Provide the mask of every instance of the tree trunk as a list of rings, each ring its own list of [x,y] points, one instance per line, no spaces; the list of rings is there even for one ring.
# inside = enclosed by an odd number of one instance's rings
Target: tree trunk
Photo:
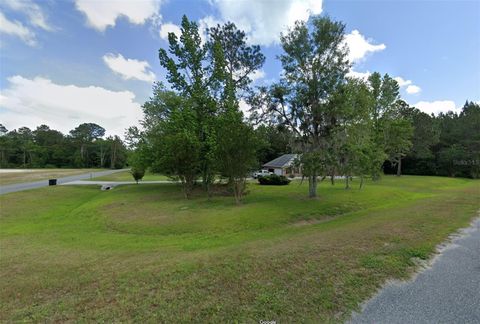
[[[362,176],[364,175],[360,176],[360,184],[359,189],[362,189],[363,185],[364,177]]]
[[[82,166],[85,166],[85,157],[84,159],[85,151],[85,144],[82,143],[81,146],[80,153],[82,162],[84,165]]]
[[[401,176],[401,164],[402,158],[400,157],[398,162],[397,165],[397,174],[395,175],[400,176]]]
[[[345,185],[346,183],[345,189],[350,189],[349,182],[350,176],[348,175],[347,174],[345,178],[346,180]]]
[[[115,168],[116,158],[117,158],[116,153],[116,142],[114,142],[112,146],[111,160],[111,164],[110,168],[113,169]]]
[[[180,179],[183,185],[184,196],[187,200],[188,199],[190,198],[190,194],[193,187],[193,179],[188,176],[180,176]]]
[[[243,186],[244,188],[243,181],[241,180],[234,180],[233,187],[234,191],[234,195],[235,201],[237,205],[240,205],[243,192]]]
[[[101,145],[100,150],[100,167],[103,168],[105,163],[105,157],[106,153],[103,147],[103,145]]]
[[[333,174],[330,175],[331,185],[335,185],[335,175]]]
[[[309,176],[309,198],[316,198],[317,196],[317,176],[315,175],[313,176]]]

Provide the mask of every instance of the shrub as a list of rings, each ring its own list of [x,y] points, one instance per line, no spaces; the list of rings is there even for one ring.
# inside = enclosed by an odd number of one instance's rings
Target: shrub
[[[143,178],[145,173],[145,169],[141,168],[137,168],[133,167],[132,168],[130,172],[131,172],[132,176],[138,185],[138,181],[142,179]]]
[[[274,174],[271,175],[258,178],[259,183],[262,185],[287,185],[292,181],[283,176],[281,176]]]

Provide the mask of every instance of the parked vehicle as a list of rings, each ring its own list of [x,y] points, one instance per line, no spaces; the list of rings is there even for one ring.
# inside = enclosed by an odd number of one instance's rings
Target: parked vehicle
[[[253,174],[253,178],[256,179],[261,177],[266,176],[273,174],[273,172],[269,172],[268,170],[263,169],[258,171]]]

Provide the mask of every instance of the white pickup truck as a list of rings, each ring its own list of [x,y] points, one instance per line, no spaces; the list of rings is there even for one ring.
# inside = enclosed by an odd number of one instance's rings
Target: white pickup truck
[[[273,174],[273,172],[269,172],[268,170],[262,170],[258,171],[254,173],[253,174],[253,178],[256,179],[260,177],[267,176]]]

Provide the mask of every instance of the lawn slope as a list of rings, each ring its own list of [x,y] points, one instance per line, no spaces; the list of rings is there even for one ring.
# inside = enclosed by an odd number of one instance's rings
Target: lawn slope
[[[283,187],[266,187],[251,183],[244,205],[236,207],[231,197],[215,197],[210,201],[200,194],[192,200],[183,200],[180,188],[174,184],[122,186],[103,193],[96,187],[68,187],[46,188],[0,196],[0,321],[65,321],[72,320],[97,321],[209,322],[274,320],[278,322],[307,321],[342,321],[388,278],[406,278],[413,269],[415,258],[428,258],[436,245],[457,229],[468,225],[480,206],[478,181],[446,178],[405,176],[400,178],[387,177],[362,189],[343,190],[343,185],[320,184],[318,201],[306,199],[307,185],[295,182]]]

